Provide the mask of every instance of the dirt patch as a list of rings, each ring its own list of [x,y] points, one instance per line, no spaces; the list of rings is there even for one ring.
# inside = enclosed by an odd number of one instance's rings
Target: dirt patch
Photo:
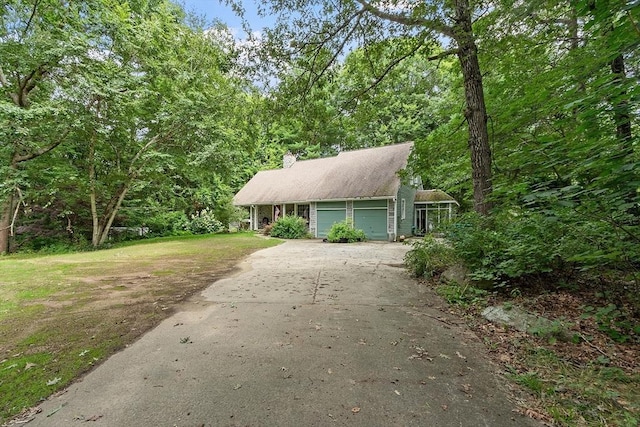
[[[9,320],[7,326],[12,337],[11,343],[18,343],[39,330],[50,330],[49,325],[66,323],[66,319],[73,319],[80,322],[98,312],[100,319],[96,327],[102,328],[104,336],[115,336],[122,339],[122,346],[126,345],[170,315],[183,303],[219,279],[235,271],[234,262],[229,262],[203,268],[199,273],[179,273],[157,277],[150,272],[124,273],[119,276],[85,276],[81,281],[87,285],[79,295],[78,290],[64,291],[53,294],[42,300],[35,299],[28,302],[24,307],[39,307],[41,312],[35,321],[24,322],[21,315]],[[7,357],[13,350],[9,343],[0,346],[0,356]],[[56,346],[49,342],[49,352],[57,352]],[[29,351],[38,351],[42,349],[30,347]],[[72,323],[67,326],[75,330]]]

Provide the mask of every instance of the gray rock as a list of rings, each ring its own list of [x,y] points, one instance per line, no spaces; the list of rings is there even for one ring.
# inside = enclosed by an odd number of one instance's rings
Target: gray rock
[[[517,307],[500,305],[487,307],[482,313],[484,318],[493,323],[511,327],[519,331],[545,337],[553,337],[564,340],[569,339],[569,334],[566,326],[562,322],[554,321],[527,312]]]
[[[469,273],[468,269],[462,265],[458,264],[454,264],[442,273],[442,278],[449,282],[454,282],[463,285],[469,283],[468,273]]]

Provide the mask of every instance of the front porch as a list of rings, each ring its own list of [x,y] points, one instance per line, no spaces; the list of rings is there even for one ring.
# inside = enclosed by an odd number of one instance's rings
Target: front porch
[[[250,229],[255,231],[263,229],[267,225],[271,224],[281,217],[288,216],[296,216],[304,218],[309,225],[311,207],[309,203],[303,203],[299,204],[295,203],[289,203],[287,204],[263,205],[252,205],[249,207],[250,211]]]

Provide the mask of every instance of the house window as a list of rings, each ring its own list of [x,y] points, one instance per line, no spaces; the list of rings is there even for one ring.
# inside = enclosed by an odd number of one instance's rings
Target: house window
[[[401,199],[401,218],[403,221],[406,217],[406,201],[403,197],[403,199]]]

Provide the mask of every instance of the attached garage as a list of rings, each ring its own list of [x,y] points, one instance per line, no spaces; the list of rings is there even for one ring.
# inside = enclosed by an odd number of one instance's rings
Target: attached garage
[[[388,227],[387,222],[388,218],[387,199],[383,200],[354,201],[353,210],[354,226],[359,229],[363,230],[368,239],[373,240],[388,240]]]
[[[325,238],[334,223],[346,220],[346,202],[318,202],[316,207],[317,213],[317,237],[321,238]]]

